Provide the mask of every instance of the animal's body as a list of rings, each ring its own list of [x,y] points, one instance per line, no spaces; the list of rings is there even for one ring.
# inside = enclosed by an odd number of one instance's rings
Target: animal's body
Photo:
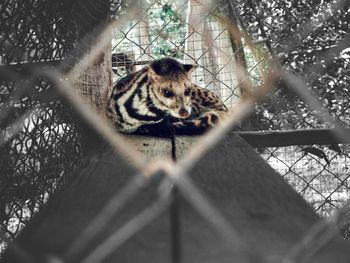
[[[206,89],[200,87],[191,82],[190,77],[191,73],[197,66],[186,64],[182,64],[171,58],[165,58],[154,61],[142,69],[131,74],[121,79],[116,83],[108,103],[107,116],[119,132],[144,134],[148,133],[160,135],[168,130],[170,126],[174,128],[176,134],[196,134],[201,133],[221,121],[227,113],[227,109],[223,102],[212,92]]]

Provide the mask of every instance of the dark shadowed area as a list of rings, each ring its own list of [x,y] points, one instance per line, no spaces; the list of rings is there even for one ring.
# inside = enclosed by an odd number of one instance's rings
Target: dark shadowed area
[[[289,186],[280,177],[250,146],[234,134],[227,137],[198,163],[191,173],[191,179],[208,198],[216,209],[220,211],[237,232],[243,246],[247,246],[251,252],[243,251],[244,257],[248,262],[269,262],[284,255],[310,228],[319,218],[305,201]],[[42,262],[45,257],[54,255],[60,258],[70,246],[72,242],[95,215],[99,213],[103,205],[114,194],[121,190],[133,177],[136,173],[128,164],[113,154],[107,145],[91,155],[88,161],[83,164],[84,168],[79,173],[72,176],[73,181],[65,184],[60,192],[53,197],[17,238],[16,243],[35,256],[36,262]],[[208,221],[198,214],[194,208],[182,196],[179,200],[183,262],[233,262],[237,259],[242,259],[236,254],[234,245],[224,240]],[[101,262],[141,262],[147,258],[155,262],[170,262],[170,229],[168,212],[165,212]],[[85,249],[68,262],[80,262],[83,257],[114,231],[133,218],[157,199],[157,188],[163,177],[157,176],[120,210]],[[350,256],[349,243],[341,240],[340,235],[308,262],[349,262]],[[151,150],[160,149],[166,152],[172,145],[165,140],[159,140],[152,138],[137,138],[136,143],[147,155],[147,145],[151,145]],[[178,137],[177,142],[179,155],[182,155],[184,150],[197,140],[192,137]],[[1,262],[19,262],[9,249]],[[256,258],[261,253],[261,259]]]

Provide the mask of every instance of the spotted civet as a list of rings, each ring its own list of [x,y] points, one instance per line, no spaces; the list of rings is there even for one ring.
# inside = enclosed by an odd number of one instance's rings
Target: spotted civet
[[[191,72],[195,69],[196,65],[182,64],[171,58],[164,58],[154,61],[140,70],[133,73],[121,79],[116,83],[108,103],[107,115],[118,131],[126,133],[133,133],[144,134],[148,133],[161,135],[164,132],[169,131],[169,124],[172,126],[177,134],[196,134],[201,133],[222,120],[227,112],[227,108],[219,98],[212,92],[193,84],[190,79]]]

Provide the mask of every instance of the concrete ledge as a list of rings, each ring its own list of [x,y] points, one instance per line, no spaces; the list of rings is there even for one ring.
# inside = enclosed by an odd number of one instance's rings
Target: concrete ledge
[[[171,143],[170,139],[164,138],[158,138],[146,136],[130,135],[126,136],[124,136],[126,141],[132,146],[139,150],[141,152],[150,160],[153,158],[160,156],[166,156],[170,157],[171,155]]]
[[[172,147],[170,138],[165,138],[145,136],[133,135],[125,136],[125,140],[141,152],[150,160],[155,157],[164,156],[171,158]],[[184,157],[190,148],[200,139],[199,136],[176,136],[176,152],[178,159]]]

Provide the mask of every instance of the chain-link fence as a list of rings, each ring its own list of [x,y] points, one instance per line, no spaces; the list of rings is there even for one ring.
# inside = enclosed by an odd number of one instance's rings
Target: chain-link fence
[[[45,80],[28,73],[28,69],[41,65],[52,66],[57,65],[67,52],[73,47],[75,36],[75,31],[72,27],[72,4],[68,1],[60,1],[52,4],[47,1],[3,1],[0,5],[1,12],[0,19],[1,28],[0,43],[0,80],[0,116],[1,122],[0,157],[0,212],[1,228],[5,233],[6,237],[13,238],[42,206],[56,189],[63,184],[65,176],[72,171],[82,157],[80,146],[80,135],[75,126],[73,117],[67,109],[68,105],[53,96],[51,85]],[[1,253],[5,241],[2,236]]]
[[[312,4],[299,2],[291,3],[236,1],[235,9],[240,18],[239,25],[252,35],[257,49],[253,51],[243,44],[240,50],[232,46],[229,32],[214,14],[203,16],[203,6],[198,1],[179,1],[175,4],[159,1],[146,1],[142,18],[130,21],[123,29],[115,29],[112,49],[118,52],[121,59],[128,59],[127,64],[120,60],[121,67],[115,67],[115,79],[131,71],[130,67],[125,69],[126,64],[138,65],[142,66],[150,60],[164,56],[171,56],[200,65],[193,77],[195,82],[213,91],[229,106],[234,105],[240,95],[238,82],[234,66],[228,62],[237,59],[237,52],[243,52],[246,66],[252,80],[259,84],[261,73],[267,66],[264,51],[268,50],[279,57],[284,67],[294,72],[303,74],[314,93],[321,101],[324,108],[318,111],[328,111],[346,127],[349,127],[349,101],[348,82],[350,65],[349,46],[346,42],[349,24],[349,10],[338,3],[326,2],[314,9]],[[346,145],[337,145],[328,147],[322,144],[317,146],[308,146],[259,149],[263,157],[275,168],[322,214],[327,214],[335,207],[349,198],[347,169],[348,165],[347,159],[348,153]],[[327,128],[333,127],[331,123],[323,121],[318,112],[311,109],[301,100],[289,92],[286,86],[282,83],[264,101],[256,105],[256,111],[243,129],[248,130],[277,130]],[[191,29],[189,22],[196,23],[196,30]],[[309,157],[321,167],[316,169]],[[316,65],[321,70],[309,72]],[[304,28],[305,23],[312,23],[309,28]],[[207,37],[213,39],[208,44]],[[317,180],[319,187],[313,186]],[[322,152],[324,157],[316,154]],[[313,149],[308,153],[306,148]]]
[[[44,78],[40,78],[40,71],[47,70],[59,64],[63,73],[73,68],[78,76],[74,84],[76,93],[95,98],[89,101],[99,108],[103,108],[101,101],[110,91],[111,85],[105,73],[111,62],[114,81],[157,58],[170,56],[199,66],[193,77],[194,82],[213,91],[230,107],[236,105],[241,97],[254,91],[247,91],[238,72],[244,71],[250,78],[250,82],[256,87],[263,84],[263,75],[270,70],[269,61],[271,57],[279,60],[283,69],[302,75],[311,92],[321,103],[323,107],[315,109],[306,98],[301,98],[293,92],[292,84],[281,77],[276,88],[255,105],[255,109],[249,118],[241,123],[241,129],[257,131],[270,130],[293,130],[338,127],[328,117],[328,113],[346,128],[350,125],[349,92],[348,88],[350,63],[349,29],[350,13],[349,4],[345,1],[317,1],[311,4],[300,1],[221,1],[207,6],[204,1],[184,0],[175,2],[143,0],[141,9],[129,19],[122,19],[125,12],[133,12],[132,5],[121,1],[62,1],[56,2],[31,0],[27,1],[4,1],[0,5],[0,78],[0,123],[1,127],[0,150],[0,210],[1,228],[7,238],[14,238],[18,233],[80,162],[84,155],[84,142],[82,132],[66,100],[58,99],[49,82]],[[285,178],[321,215],[328,215],[336,208],[341,207],[349,197],[348,145],[321,143],[310,145],[306,141],[300,145],[281,147],[272,140],[270,147],[257,149],[263,158]],[[106,26],[102,21],[111,14],[122,22],[110,30],[113,36],[111,45],[112,55],[84,70],[74,67],[94,43],[95,38]],[[91,33],[95,25],[102,25],[96,32]],[[237,30],[243,33],[237,38]]]
[[[327,215],[332,212],[335,208],[341,207],[349,198],[349,182],[348,161],[349,163],[348,145],[339,145],[341,153],[323,146],[316,146],[302,147],[298,146],[266,148],[262,154],[263,158],[274,168],[309,202],[313,205],[316,211],[323,215]]]
[[[329,128],[334,128],[334,123],[321,117],[329,112],[343,127],[349,127],[349,94],[348,87],[350,63],[348,37],[349,29],[349,8],[342,2],[326,1],[316,7],[304,2],[298,1],[291,3],[286,2],[254,3],[248,1],[237,6],[248,31],[258,39],[264,39],[265,47],[278,56],[284,68],[303,75],[308,86],[319,99],[324,108],[312,109],[307,103],[288,91],[286,84],[282,82],[274,92],[263,102],[256,107],[259,118],[255,127],[259,130],[273,130]],[[348,159],[349,155],[348,146],[343,144],[326,145],[320,141],[318,145],[296,146],[277,148],[268,148],[263,151],[262,156],[287,179],[290,184],[299,192],[322,214],[329,214],[334,208],[342,205],[349,198]]]

